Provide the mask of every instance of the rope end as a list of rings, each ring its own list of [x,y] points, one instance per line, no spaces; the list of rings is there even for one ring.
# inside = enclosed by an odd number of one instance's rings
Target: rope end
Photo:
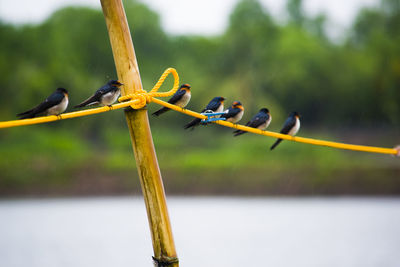
[[[398,157],[400,157],[400,145],[397,146],[393,148],[397,151],[397,154],[393,154],[393,156]]]

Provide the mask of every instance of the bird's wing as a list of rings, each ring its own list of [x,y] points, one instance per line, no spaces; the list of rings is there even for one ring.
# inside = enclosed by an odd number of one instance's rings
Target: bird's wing
[[[252,118],[246,125],[247,126],[254,128],[256,128],[263,124],[264,123],[268,120],[268,114],[258,114]]]
[[[119,87],[113,86],[107,84],[98,89],[95,93],[95,95],[100,95],[100,96],[119,89],[117,88]]]
[[[207,105],[205,110],[209,110],[216,111],[219,107],[221,103],[218,101],[212,101]]]
[[[184,90],[179,90],[169,99],[168,103],[173,104],[174,104],[178,101],[185,95],[186,91]]]
[[[76,107],[74,108],[84,107],[84,106],[96,104],[100,102],[101,96],[104,94],[101,91],[97,90],[94,95],[91,96],[87,99],[81,103],[73,107]]]
[[[280,132],[280,133],[287,134],[288,134],[291,129],[295,126],[296,120],[295,118],[291,117],[289,117],[285,122],[283,127],[281,131]]]
[[[36,113],[41,113],[54,106],[60,103],[63,99],[65,97],[63,93],[59,92],[55,92],[48,97],[48,98],[33,109],[32,111]]]
[[[227,113],[221,115],[220,117],[222,118],[226,118],[227,119],[235,116],[242,110],[238,108],[234,108],[230,107],[229,108]]]

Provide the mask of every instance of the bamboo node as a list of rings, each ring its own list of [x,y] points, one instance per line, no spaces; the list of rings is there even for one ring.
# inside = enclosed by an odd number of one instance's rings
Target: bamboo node
[[[161,257],[157,258],[153,256],[152,257],[153,260],[156,267],[166,267],[172,265],[176,263],[179,263],[179,259],[176,257],[172,257],[164,256],[162,255]]]

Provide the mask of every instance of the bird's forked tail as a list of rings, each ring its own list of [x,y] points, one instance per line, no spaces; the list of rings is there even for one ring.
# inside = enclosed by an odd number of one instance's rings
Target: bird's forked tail
[[[196,118],[184,126],[184,129],[188,129],[193,127],[193,128],[201,122],[201,119],[197,118]]]
[[[279,139],[271,146],[270,150],[272,150],[284,139]]]

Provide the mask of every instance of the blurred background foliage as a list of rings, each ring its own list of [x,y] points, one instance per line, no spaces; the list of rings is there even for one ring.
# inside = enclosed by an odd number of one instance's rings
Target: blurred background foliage
[[[399,142],[400,115],[400,3],[396,0],[382,0],[379,7],[361,9],[352,26],[341,40],[332,39],[327,33],[326,18],[323,13],[311,18],[304,13],[301,0],[287,0],[288,20],[279,24],[257,0],[241,0],[233,10],[226,31],[218,36],[171,36],[164,32],[158,14],[136,0],[128,0],[124,2],[145,89],[150,89],[164,69],[171,66],[178,70],[182,83],[192,84],[192,100],[188,108],[199,111],[214,96],[225,96],[227,105],[239,99],[246,108],[243,124],[262,107],[269,107],[274,119],[269,129],[278,131],[289,112],[295,110],[302,114],[302,128],[299,135],[356,143],[390,147]],[[285,142],[271,153],[268,148],[274,140],[249,134],[233,139],[229,129],[221,129],[214,125],[199,128],[192,132],[185,132],[182,127],[190,118],[172,111],[159,118],[150,118],[159,159],[167,191],[180,194],[400,194],[400,167],[398,160],[384,156],[334,150]],[[76,194],[108,194],[140,191],[134,161],[122,110],[99,115],[43,125],[0,130],[0,195]],[[40,25],[13,25],[0,22],[0,120],[15,119],[15,114],[30,108],[46,97],[57,87],[66,87],[70,92],[70,108],[84,99],[108,80],[116,77],[111,49],[103,16],[100,10],[82,7],[68,7],[59,10]],[[158,106],[151,104],[148,111],[153,112]]]

